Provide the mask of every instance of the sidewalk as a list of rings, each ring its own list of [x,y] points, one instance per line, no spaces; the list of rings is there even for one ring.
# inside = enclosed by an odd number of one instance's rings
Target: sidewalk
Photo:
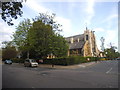
[[[54,67],[51,66],[53,65],[43,64],[39,64],[38,68],[39,67],[46,68],[50,68],[63,69],[73,69],[80,68],[80,67],[84,68],[91,65],[95,64],[97,62],[87,62],[89,63],[85,63],[74,65],[64,66],[58,65],[54,65]]]

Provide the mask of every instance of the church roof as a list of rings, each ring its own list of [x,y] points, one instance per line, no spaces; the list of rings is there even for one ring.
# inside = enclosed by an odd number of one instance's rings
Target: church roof
[[[83,48],[85,42],[83,41],[79,41],[81,42],[77,42],[71,43],[69,45],[69,49],[76,49]]]
[[[68,40],[69,45],[69,49],[74,49],[83,48],[85,42],[84,39],[84,34],[80,34],[80,35],[71,36],[66,38],[67,42]],[[73,43],[69,43],[71,42],[71,38],[73,38]],[[79,39],[79,43],[78,41]]]

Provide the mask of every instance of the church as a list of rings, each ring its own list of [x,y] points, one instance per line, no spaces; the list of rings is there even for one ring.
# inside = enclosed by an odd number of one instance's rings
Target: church
[[[100,51],[99,51],[96,43],[96,39],[95,36],[94,31],[88,30],[86,26],[86,29],[83,34],[76,35],[74,36],[66,37],[65,39],[68,43],[69,47],[68,56],[75,55],[76,56],[77,55],[86,57],[87,56],[98,57],[100,53]]]

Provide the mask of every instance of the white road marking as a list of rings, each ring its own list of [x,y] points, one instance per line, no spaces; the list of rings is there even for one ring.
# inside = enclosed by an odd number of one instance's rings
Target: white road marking
[[[106,73],[108,74],[112,69],[111,67]]]

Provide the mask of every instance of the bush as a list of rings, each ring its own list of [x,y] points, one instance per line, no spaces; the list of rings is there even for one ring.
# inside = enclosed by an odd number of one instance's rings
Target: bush
[[[89,62],[99,60],[99,58],[98,57],[88,57],[74,56],[71,56],[67,57],[62,57],[50,59],[45,59],[43,63],[44,64],[48,64],[61,65],[71,65],[83,63]],[[89,61],[87,59],[89,58]]]
[[[12,61],[15,63],[24,63],[25,60],[20,58],[21,59],[17,58],[13,58]]]

